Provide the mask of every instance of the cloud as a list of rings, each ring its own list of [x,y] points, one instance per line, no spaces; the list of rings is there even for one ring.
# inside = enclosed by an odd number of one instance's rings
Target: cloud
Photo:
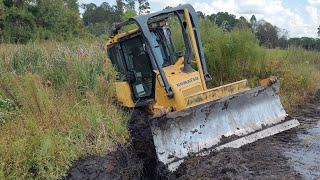
[[[236,4],[234,0],[214,0],[209,4],[204,2],[200,3],[197,2],[193,3],[192,4],[197,11],[199,10],[208,15],[214,13],[221,12],[219,11],[233,13],[233,15],[236,11]]]
[[[320,4],[320,0],[308,0],[308,4],[312,5],[313,6],[318,6],[319,8]]]
[[[307,21],[309,26],[306,30],[306,35],[313,36],[317,36],[317,28],[319,27],[320,23],[320,0],[308,0],[308,3],[306,7],[305,8],[306,13],[307,12],[305,17],[306,23]]]
[[[149,0],[149,2],[157,4],[159,6],[161,6],[161,10],[162,9],[168,6],[173,7],[178,6],[180,4],[185,4],[189,1],[187,0],[176,0],[172,1],[164,0]]]
[[[311,36],[315,37],[316,35],[314,29],[316,29],[316,23],[320,23],[319,21],[320,13],[319,15],[320,0],[308,0],[308,5],[304,11],[297,12],[290,8],[284,6],[283,0],[217,0],[213,0],[208,3],[204,2],[200,3],[193,3],[196,10],[202,11],[206,14],[216,13],[220,11],[224,12],[228,12],[237,16],[238,17],[243,16],[249,20],[253,14],[258,19],[263,19],[280,28],[285,29],[289,31],[289,36],[292,37]]]
[[[202,3],[204,2],[199,3],[197,2],[193,4],[194,7],[196,11],[201,11],[207,15],[209,15],[217,12],[216,11],[212,6],[208,5],[208,3]]]

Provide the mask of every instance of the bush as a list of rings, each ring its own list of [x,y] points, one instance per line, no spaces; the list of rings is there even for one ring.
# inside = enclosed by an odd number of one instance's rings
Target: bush
[[[320,75],[320,53],[316,52],[308,51],[298,48],[291,48],[288,50],[283,50],[277,49],[269,50],[265,49],[266,59],[266,70],[271,74],[275,75],[280,78],[281,84],[281,97],[282,101],[286,107],[303,101],[307,94],[313,93],[320,88],[320,83],[319,79]]]
[[[263,76],[267,76],[263,70],[264,60],[264,55],[262,50],[259,46],[258,41],[253,33],[248,29],[237,29],[230,32],[224,32],[224,30],[220,28],[209,20],[200,20],[200,32],[202,37],[204,52],[209,72],[212,75],[213,79],[210,83],[210,87],[222,85],[228,83],[238,80],[245,79],[250,79],[254,83],[256,79]]]
[[[0,38],[2,35],[2,38],[9,42],[22,43],[24,44],[34,38],[34,30],[36,29],[36,25],[35,20],[31,13],[26,11],[22,11],[16,8],[11,8],[7,10],[7,15],[2,23],[3,29],[2,31],[3,35],[0,34]],[[0,18],[0,22],[1,24],[1,20]]]

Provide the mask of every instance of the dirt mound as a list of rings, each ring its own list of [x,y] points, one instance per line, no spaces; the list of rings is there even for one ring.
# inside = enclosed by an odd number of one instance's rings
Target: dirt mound
[[[285,133],[281,133],[275,137],[272,137],[257,141],[256,143],[250,144],[237,149],[230,148],[221,150],[221,151],[212,153],[208,156],[204,157],[193,157],[184,162],[182,167],[176,172],[177,179],[300,179],[299,174],[295,172],[288,163],[288,159],[282,154],[282,148],[280,144],[282,138],[286,138]]]
[[[125,147],[123,146],[118,148],[118,150],[107,155],[102,157],[98,156],[89,156],[78,160],[74,163],[65,179],[76,180],[86,180],[93,179],[100,180],[133,179],[139,179],[142,175],[143,168],[143,164],[141,160],[137,157],[132,148],[133,147]]]
[[[175,174],[177,179],[247,179],[252,177],[249,170],[245,165],[246,160],[240,152],[232,148],[228,148],[223,150],[223,152],[212,152],[209,156],[203,157],[194,157],[184,162],[182,166],[179,168]]]

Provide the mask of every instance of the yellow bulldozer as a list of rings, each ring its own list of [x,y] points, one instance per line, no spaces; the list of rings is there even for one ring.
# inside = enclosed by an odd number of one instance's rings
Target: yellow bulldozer
[[[211,89],[207,89],[207,84],[211,79],[207,67],[199,31],[197,13],[191,5],[187,4],[153,13],[134,17],[124,22],[115,25],[110,38],[106,43],[108,56],[118,73],[117,79],[115,83],[117,100],[122,106],[130,108],[143,108],[152,115],[152,119],[146,119],[150,125],[158,160],[164,163],[170,171],[175,171],[185,158],[191,155],[206,155],[213,151],[228,147],[237,148],[241,146],[292,128],[299,125],[298,120],[289,118],[280,101],[279,94],[279,83],[275,77],[261,80],[261,86],[251,89],[246,79]],[[172,35],[173,31],[180,31],[184,51],[177,51]],[[168,22],[176,21],[179,25],[179,29],[170,29]],[[137,28],[133,30],[125,30],[134,24]]]

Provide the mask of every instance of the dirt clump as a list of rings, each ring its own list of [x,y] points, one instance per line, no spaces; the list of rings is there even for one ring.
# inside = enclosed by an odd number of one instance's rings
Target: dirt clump
[[[110,153],[104,156],[88,156],[75,161],[73,165],[69,171],[65,179],[72,180],[93,180],[91,179],[100,180],[110,180],[135,179],[139,179],[142,174],[143,164],[137,156],[133,152],[132,147],[128,146],[127,147],[119,146],[118,150]]]
[[[255,143],[244,146],[238,149],[228,148],[222,150],[218,152],[212,152],[209,156],[201,157],[193,157],[185,161],[176,173],[176,178],[179,179],[247,179],[299,179],[299,174],[295,172],[287,162],[288,160],[282,153],[281,147],[277,145],[278,141],[273,138],[269,138],[268,140],[261,140]]]
[[[176,176],[176,179],[248,179],[252,177],[249,170],[245,165],[247,159],[244,158],[241,153],[236,150],[231,148],[223,149],[223,152],[212,152],[209,156],[203,157],[195,157],[191,158],[184,162],[182,166],[175,172]]]

